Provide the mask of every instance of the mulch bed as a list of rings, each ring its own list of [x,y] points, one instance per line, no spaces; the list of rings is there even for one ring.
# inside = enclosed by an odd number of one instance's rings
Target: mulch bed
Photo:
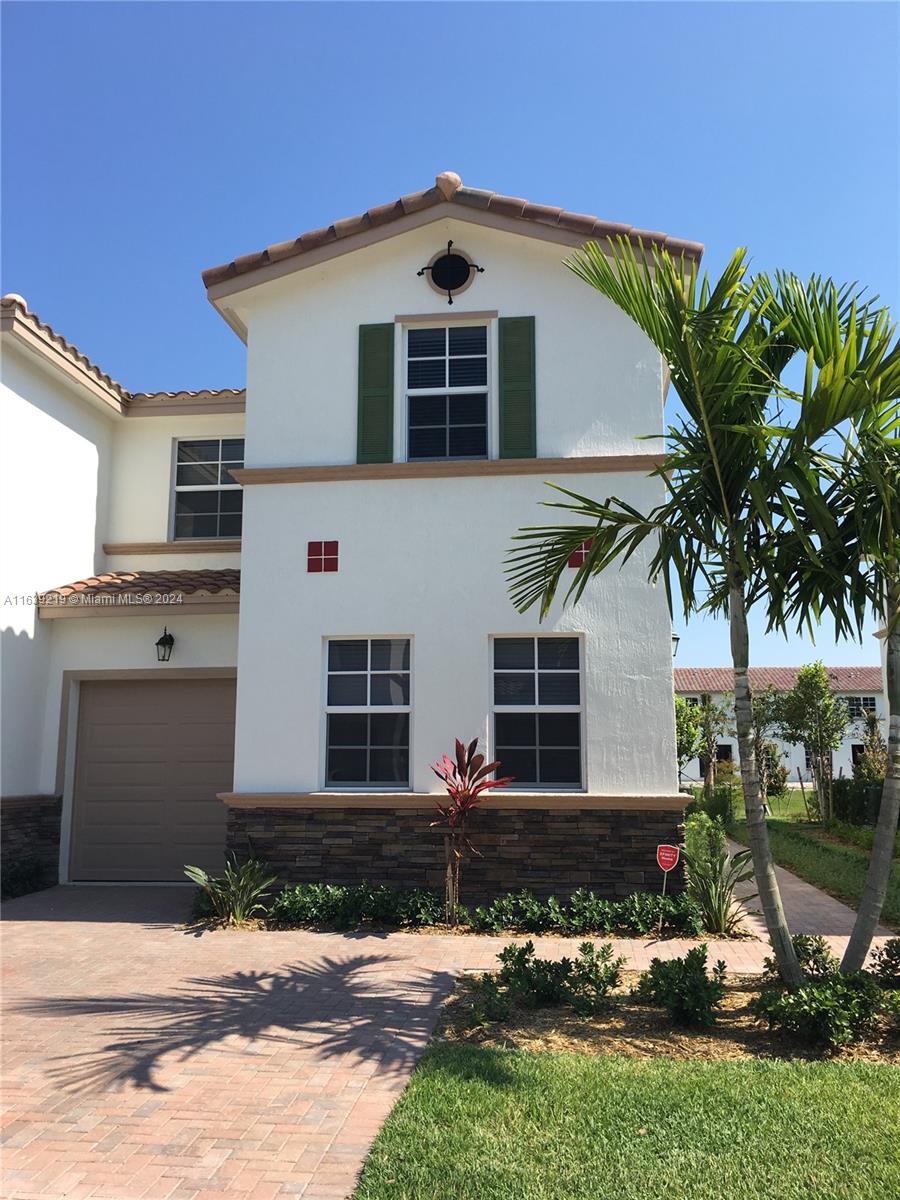
[[[622,1056],[634,1059],[666,1058],[699,1061],[795,1059],[876,1062],[900,1065],[900,1021],[883,1019],[873,1037],[832,1054],[772,1031],[750,1014],[748,1004],[762,989],[758,976],[731,975],[725,980],[728,989],[715,1024],[708,1029],[690,1030],[674,1026],[665,1011],[629,995],[638,978],[638,972],[622,972],[622,983],[615,996],[617,1007],[607,1015],[580,1017],[566,1007],[524,1008],[515,1006],[509,1020],[466,1029],[471,1004],[470,977],[461,978],[448,1002],[434,1037],[438,1040],[495,1048]]]

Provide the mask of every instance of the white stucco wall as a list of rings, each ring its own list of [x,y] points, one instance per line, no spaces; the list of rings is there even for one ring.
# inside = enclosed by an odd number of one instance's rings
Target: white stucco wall
[[[586,768],[586,791],[597,794],[668,794],[676,789],[672,703],[671,628],[663,590],[647,587],[645,562],[635,558],[621,573],[612,570],[594,584],[581,604],[539,625],[536,613],[517,615],[507,595],[501,560],[518,525],[544,518],[535,503],[547,493],[539,477],[497,478],[252,486],[245,493],[235,790],[257,792],[314,792],[324,783],[324,638],[353,635],[403,636],[412,638],[411,787],[418,792],[441,791],[428,765],[452,747],[454,737],[489,739],[491,687],[490,636],[574,631],[583,636]],[[649,484],[637,475],[566,476],[565,485],[596,495],[613,489],[631,500],[645,500]],[[336,574],[307,574],[306,541],[338,539],[341,565]]]
[[[218,415],[130,417],[118,423],[114,437],[110,491],[109,519],[104,542],[163,542],[171,539],[171,521],[174,480],[174,448],[176,439],[234,437],[244,436],[244,414],[222,414]],[[195,564],[187,562],[185,556],[179,555],[137,562],[116,555],[108,560],[112,569],[131,569],[137,565],[145,567],[158,565],[160,569],[188,569],[194,565],[209,567],[238,564],[237,559],[227,557],[217,561],[205,556]]]
[[[346,464],[356,459],[358,325],[393,321],[395,315],[496,310],[500,316],[535,316],[538,457],[646,452],[658,447],[635,439],[660,431],[663,383],[660,357],[637,327],[561,264],[567,247],[444,218],[429,225],[252,289],[233,301],[248,327],[247,465]],[[457,297],[452,308],[415,273],[449,239],[486,268],[469,289]],[[395,407],[397,435],[403,428],[402,336],[397,325],[395,365]],[[395,457],[402,458],[403,439],[395,434]]]
[[[83,396],[78,387],[5,339],[2,363],[2,437],[0,441],[0,515],[3,551],[0,572],[0,604],[2,608],[2,785],[2,795],[38,794],[44,699],[47,685],[50,634],[37,620],[33,594],[92,573],[101,563],[103,534],[108,506],[112,419]]]
[[[162,678],[184,669],[235,667],[237,659],[238,615],[183,616],[174,608],[149,617],[128,616],[40,619],[40,626],[52,627],[47,658],[47,682],[43,699],[42,734],[36,761],[39,765],[37,790],[44,794],[63,793],[60,853],[60,882],[66,882],[72,810],[72,791],[79,685],[75,678],[64,708],[64,683],[66,672],[117,671],[144,671]],[[154,645],[165,623],[176,639],[170,663],[158,663]],[[66,738],[62,736],[62,725],[66,725]]]
[[[850,723],[840,748],[833,753],[833,777],[852,777],[853,770],[852,747],[854,743],[861,744],[863,740],[863,723],[855,721]],[[805,753],[802,746],[793,745],[773,736],[772,741],[778,746],[781,753],[781,763],[789,769],[789,782],[797,783],[799,769],[805,782],[811,780],[811,773],[806,767]],[[876,713],[880,719],[883,733],[887,740],[887,706],[885,694],[881,692],[875,695]],[[685,783],[701,780],[699,759],[694,759],[683,769],[682,778]],[[733,762],[737,765],[740,760],[736,736],[726,736],[719,738],[719,745],[731,745]],[[714,704],[727,706],[733,713],[732,698],[722,693],[714,693],[712,697]],[[870,695],[874,693],[846,693],[836,693],[841,696],[858,695]]]

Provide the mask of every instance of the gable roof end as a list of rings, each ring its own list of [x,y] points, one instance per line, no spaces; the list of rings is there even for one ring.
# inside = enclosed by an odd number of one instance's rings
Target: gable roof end
[[[633,226],[605,221],[590,215],[577,213],[486,190],[465,187],[457,173],[446,171],[437,176],[433,187],[406,195],[352,217],[341,219],[326,227],[310,231],[288,241],[271,245],[258,252],[243,255],[227,263],[204,270],[201,275],[206,288],[304,254],[352,236],[368,232],[429,208],[448,203],[566,232],[583,241],[608,239],[619,236],[627,237],[634,245],[657,246],[673,255],[699,260],[704,249],[702,244],[671,237],[664,233],[637,229]]]

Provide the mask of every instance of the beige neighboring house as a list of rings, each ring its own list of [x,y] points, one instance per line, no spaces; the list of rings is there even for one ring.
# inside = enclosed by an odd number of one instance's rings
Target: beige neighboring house
[[[879,717],[883,733],[887,739],[887,707],[881,666],[857,667],[827,667],[833,691],[845,701],[851,720],[841,747],[834,752],[832,762],[834,777],[851,777],[854,760],[863,752],[862,733],[865,712],[873,712]],[[698,704],[704,696],[710,696],[715,703],[731,707],[733,699],[733,670],[726,667],[675,667],[674,672],[675,694]],[[751,687],[756,693],[771,686],[776,692],[787,692],[795,685],[798,667],[751,667],[749,672]],[[781,762],[789,769],[789,779],[796,783],[799,771],[804,781],[811,780],[810,764],[802,747],[773,738],[781,753]],[[723,736],[719,742],[719,758],[738,762],[737,736]],[[688,763],[682,774],[687,783],[703,778],[702,761],[695,759]]]
[[[671,626],[662,590],[647,585],[645,554],[596,582],[576,609],[520,615],[509,600],[502,561],[517,527],[539,520],[546,480],[650,508],[663,497],[645,435],[662,434],[667,371],[657,351],[633,323],[562,264],[574,247],[619,236],[698,261],[700,245],[473,187],[446,171],[431,186],[203,272],[207,298],[247,348],[247,389],[146,394],[125,389],[39,318],[19,295],[2,300],[5,549],[3,582],[3,843],[13,861],[39,847],[54,880],[180,881],[184,862],[219,868],[226,849],[262,854],[285,879],[441,884],[442,835],[430,827],[440,786],[429,767],[458,737],[477,738],[517,784],[488,804],[480,825],[486,853],[466,874],[474,895],[527,885],[543,892],[586,884],[613,896],[658,883],[655,845],[678,839],[683,807],[674,765]]]

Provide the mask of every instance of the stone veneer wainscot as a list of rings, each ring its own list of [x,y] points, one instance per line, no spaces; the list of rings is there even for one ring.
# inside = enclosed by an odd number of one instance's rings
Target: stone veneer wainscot
[[[663,880],[655,856],[658,843],[681,844],[683,833],[683,810],[673,805],[672,809],[484,808],[470,820],[471,842],[481,854],[469,854],[462,873],[461,900],[468,904],[482,903],[508,891],[526,888],[541,897],[567,895],[579,887],[591,888],[606,898],[620,898],[639,890],[658,891]],[[319,882],[354,884],[364,880],[403,889],[426,886],[440,891],[445,869],[442,830],[431,826],[436,814],[433,805],[414,808],[229,807],[228,848],[241,856],[253,853],[277,872],[280,883]],[[668,893],[683,891],[683,875],[680,863],[667,880]]]

